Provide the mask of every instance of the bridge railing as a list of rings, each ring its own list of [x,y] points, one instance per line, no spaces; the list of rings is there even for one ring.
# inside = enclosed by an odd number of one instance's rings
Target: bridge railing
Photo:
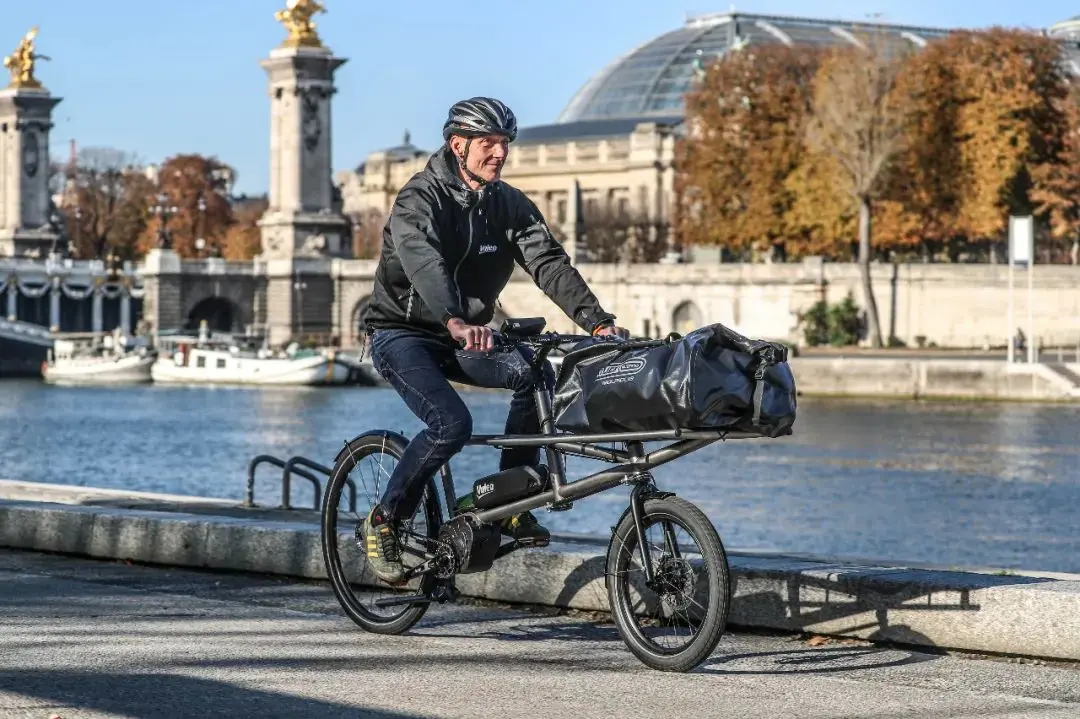
[[[207,259],[183,260],[181,264],[183,271],[187,274],[218,275],[253,275],[257,274],[256,268],[259,263],[251,261],[229,260],[218,258],[205,258]]]

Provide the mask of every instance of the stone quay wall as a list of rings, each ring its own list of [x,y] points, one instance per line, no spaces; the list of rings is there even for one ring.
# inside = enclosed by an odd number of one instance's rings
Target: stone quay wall
[[[804,344],[798,317],[820,299],[836,304],[850,292],[859,306],[863,305],[857,264],[807,264],[635,265],[582,265],[578,268],[607,308],[619,316],[620,323],[636,333],[658,335],[715,322],[723,323],[747,335]],[[874,265],[872,279],[884,338],[893,335],[914,348],[921,341],[945,347],[978,348],[1004,346],[1017,327],[1044,347],[1060,346],[1075,347],[1080,340],[1080,266],[1035,266],[1032,299],[1033,327],[1027,327],[1028,298],[1026,273],[1015,270],[1013,298],[1015,312],[1012,333],[1007,322],[1009,298],[1007,265]],[[503,311],[508,315],[545,316],[553,327],[571,331],[572,325],[523,273],[518,273],[502,296]]]

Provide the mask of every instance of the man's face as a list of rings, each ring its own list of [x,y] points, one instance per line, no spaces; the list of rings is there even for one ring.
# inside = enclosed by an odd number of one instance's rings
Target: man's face
[[[497,181],[508,154],[509,145],[507,137],[497,135],[491,135],[472,138],[465,164],[467,169],[489,183]],[[456,136],[451,138],[451,147],[455,155],[460,158],[465,152],[466,138]]]

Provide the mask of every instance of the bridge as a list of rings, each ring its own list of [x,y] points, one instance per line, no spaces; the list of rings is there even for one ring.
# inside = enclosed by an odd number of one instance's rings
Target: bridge
[[[219,259],[184,260],[169,250],[153,249],[142,262],[111,273],[99,262],[0,260],[0,309],[6,304],[6,317],[62,331],[161,330],[196,329],[203,320],[215,331],[267,335],[274,346],[296,341],[354,347],[364,342],[362,324],[373,285],[377,261],[320,256],[230,261]],[[801,317],[816,302],[838,303],[850,294],[860,303],[859,274],[855,264],[809,262],[780,264],[694,264],[672,265],[579,264],[578,269],[602,301],[633,333],[655,337],[720,321],[748,335],[803,344]],[[990,265],[878,264],[871,270],[884,332],[910,347],[961,347],[979,350],[1005,346],[1008,329],[1004,323],[1008,301],[1007,267]],[[1024,333],[1041,348],[1076,348],[1080,342],[1080,266],[1038,266],[1031,299],[1035,324]],[[521,270],[517,270],[500,299],[499,316],[546,316],[552,329],[573,331],[573,325]],[[1016,291],[1017,316],[1026,322],[1027,292]]]

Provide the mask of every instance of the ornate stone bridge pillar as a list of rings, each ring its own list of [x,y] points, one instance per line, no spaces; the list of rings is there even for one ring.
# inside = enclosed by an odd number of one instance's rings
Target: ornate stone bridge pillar
[[[179,256],[173,250],[155,248],[148,253],[140,270],[144,290],[143,320],[147,322],[153,332],[176,329],[183,326],[186,319],[183,315],[182,298],[182,269]],[[125,320],[130,323],[130,314]]]
[[[349,221],[334,207],[331,168],[331,99],[334,93],[333,74],[346,60],[335,57],[321,42],[310,17],[324,9],[313,0],[298,0],[274,16],[287,27],[289,37],[260,64],[269,75],[271,107],[269,207],[260,221],[263,259],[267,269],[266,305],[269,342],[275,346],[311,334],[328,335],[332,327],[333,284],[330,275],[330,258],[347,256],[351,249]]]
[[[24,38],[16,50],[3,61],[11,76],[10,84],[0,92],[0,256],[46,258],[60,236],[51,221],[49,179],[49,131],[52,127],[51,111],[61,100],[51,96],[34,75],[35,60],[42,57],[35,52],[33,40],[37,33],[36,26]]]

